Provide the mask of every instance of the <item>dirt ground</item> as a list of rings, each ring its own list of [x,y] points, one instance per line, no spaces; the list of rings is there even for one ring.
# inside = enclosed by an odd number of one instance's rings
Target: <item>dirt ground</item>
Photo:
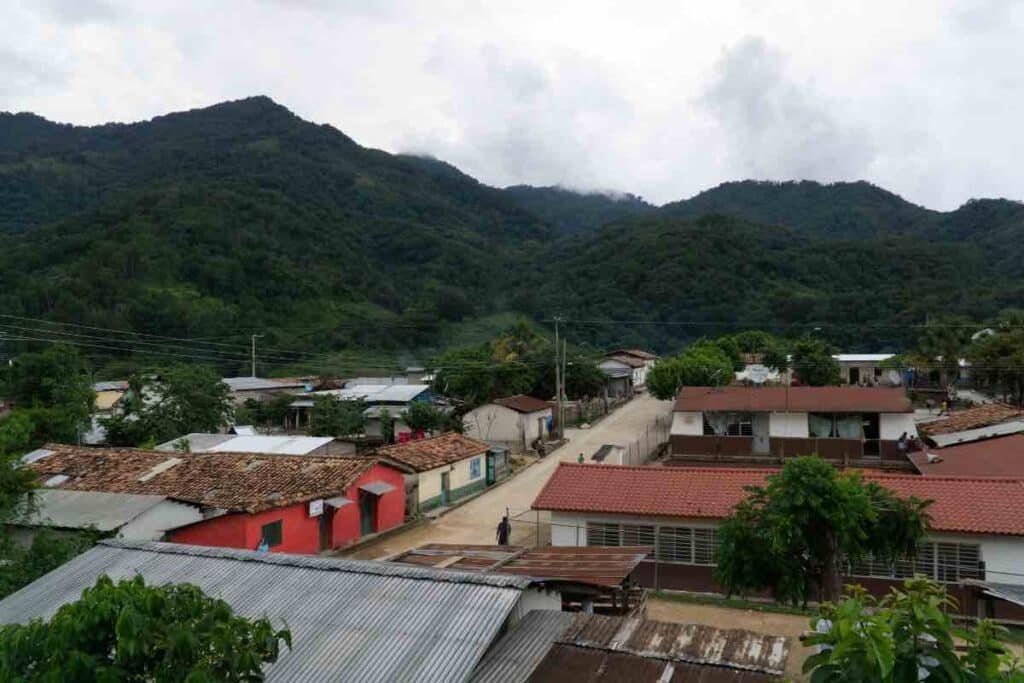
[[[650,597],[647,603],[647,618],[658,621],[695,623],[722,628],[737,628],[772,635],[781,635],[790,637],[790,652],[785,671],[795,680],[802,680],[801,669],[803,662],[814,650],[802,646],[799,640],[800,634],[809,629],[809,617],[756,611],[680,602]]]

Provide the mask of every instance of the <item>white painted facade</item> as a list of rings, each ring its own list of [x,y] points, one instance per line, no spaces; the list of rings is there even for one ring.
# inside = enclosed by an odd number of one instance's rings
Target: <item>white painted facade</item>
[[[1017,536],[934,533],[926,537],[925,542],[938,542],[957,543],[980,546],[980,558],[985,564],[986,580],[991,582],[1024,585],[1024,537]],[[696,528],[717,528],[718,520],[607,514],[551,512],[551,545],[561,547],[583,547],[587,545],[587,522],[676,526]]]
[[[807,412],[770,412],[768,437],[809,438],[809,420]],[[914,437],[918,434],[912,413],[880,413],[879,418],[879,439],[897,441],[904,432],[910,437]],[[703,434],[703,413],[679,411],[674,413],[670,435],[698,436]]]
[[[547,425],[552,413],[551,408],[529,413],[522,413],[497,404],[489,403],[468,412],[463,418],[464,434],[472,438],[493,443],[499,443],[517,453],[522,452],[540,436],[547,437]]]
[[[418,473],[418,501],[421,506],[441,496],[445,473],[447,473],[448,489],[450,494],[471,485],[478,485],[483,489],[486,481],[486,454],[481,454],[433,469]]]

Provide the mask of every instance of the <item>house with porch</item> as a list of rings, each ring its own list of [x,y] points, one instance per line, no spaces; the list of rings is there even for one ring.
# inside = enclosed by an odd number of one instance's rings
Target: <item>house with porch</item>
[[[397,526],[404,521],[404,474],[401,469],[373,458],[357,458],[229,453],[175,454],[149,450],[48,445],[27,465],[38,474],[44,488],[65,491],[85,491],[152,496],[180,504],[168,510],[179,524],[171,524],[163,517],[147,519],[147,528],[163,530],[163,540],[199,545],[255,549],[263,544],[272,552],[312,553],[343,547],[369,535]],[[184,514],[176,508],[187,506],[200,514]]]
[[[638,467],[561,463],[537,497],[532,509],[551,512],[552,546],[647,546],[655,549],[632,576],[647,587],[714,593],[722,592],[714,578],[718,546],[717,527],[748,494],[747,487],[763,484],[777,469],[729,467]],[[1024,593],[1024,515],[1024,479],[981,477],[931,477],[865,471],[864,479],[885,487],[899,497],[929,500],[930,528],[915,557],[891,563],[865,558],[847,558],[844,583],[859,583],[878,596],[917,573],[946,584],[965,614],[1012,620],[1024,620],[1024,606],[1005,600],[980,598],[967,582],[981,582],[995,591],[1007,586]]]
[[[812,454],[846,465],[866,465],[910,469],[906,454],[899,441],[904,436],[906,446],[917,435],[912,404],[901,388],[855,387],[724,386],[720,387],[685,387],[680,390],[675,405],[670,437],[670,456],[674,461],[709,462],[731,461],[776,463],[782,458]]]
[[[506,449],[495,449],[489,444],[455,432],[451,432],[434,437],[386,446],[376,450],[374,454],[408,468],[412,472],[406,476],[408,502],[407,509],[410,514],[421,513],[439,507],[443,507],[482,490],[507,474],[507,468],[499,460],[501,452],[507,456]]]
[[[846,385],[885,386],[900,386],[902,382],[902,373],[896,369],[888,369],[884,367],[885,362],[893,358],[894,354],[886,353],[884,354],[837,354],[832,357],[839,362],[841,381]]]

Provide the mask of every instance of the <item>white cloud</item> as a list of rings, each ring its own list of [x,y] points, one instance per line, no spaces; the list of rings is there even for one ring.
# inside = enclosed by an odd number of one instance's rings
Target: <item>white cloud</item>
[[[866,178],[926,205],[950,209],[971,196],[1002,195],[1021,198],[1018,167],[1024,148],[1019,129],[1024,112],[1023,4],[1008,0],[891,0],[882,11],[873,3],[832,4],[813,0],[624,3],[611,0],[481,3],[452,0],[373,2],[310,0],[226,0],[216,3],[109,0],[14,1],[0,5],[0,110],[30,110],[56,120],[87,124],[142,118],[255,94],[267,94],[305,118],[330,123],[367,146],[429,153],[451,161],[485,182],[551,184],[632,191],[660,203],[688,196],[716,183],[748,176],[829,180]]]

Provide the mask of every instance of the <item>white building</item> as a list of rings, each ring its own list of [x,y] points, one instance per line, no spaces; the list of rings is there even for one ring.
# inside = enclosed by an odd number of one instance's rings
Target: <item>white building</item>
[[[882,354],[837,354],[832,357],[839,362],[841,379],[844,384],[853,385],[888,386],[899,386],[903,383],[900,371],[896,369],[886,369],[883,364],[895,356],[890,353]]]
[[[467,436],[491,443],[499,444],[508,448],[515,453],[524,452],[538,437],[546,440],[549,430],[548,426],[552,417],[552,407],[546,402],[524,394],[496,399],[469,412],[463,417],[464,432]]]

